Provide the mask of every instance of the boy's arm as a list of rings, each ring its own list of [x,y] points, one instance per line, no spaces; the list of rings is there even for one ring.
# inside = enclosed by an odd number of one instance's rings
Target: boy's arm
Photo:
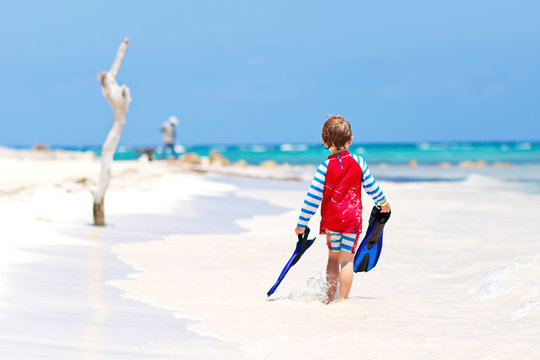
[[[372,198],[376,205],[380,207],[382,212],[389,212],[390,208],[389,204],[382,190],[370,172],[369,168],[367,164],[363,158],[355,154],[353,156],[360,166],[362,170],[362,185],[368,195]]]
[[[312,216],[314,215],[322,200],[324,188],[327,166],[327,161],[326,161],[320,165],[316,172],[309,189],[305,197],[300,213],[295,231],[296,234],[302,234]]]

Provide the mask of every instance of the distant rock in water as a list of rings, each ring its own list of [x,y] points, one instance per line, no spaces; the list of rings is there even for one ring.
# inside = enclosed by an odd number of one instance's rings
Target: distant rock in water
[[[408,166],[411,167],[417,167],[418,165],[417,161],[413,159],[409,161]]]
[[[244,168],[248,166],[247,162],[245,160],[241,159],[235,163],[233,163],[233,166],[240,167],[240,168]]]
[[[476,166],[479,167],[485,167],[487,166],[487,162],[483,160],[480,160],[476,162]]]
[[[155,148],[151,147],[148,147],[143,149],[143,153],[146,157],[148,161],[152,161],[155,160]]]
[[[475,163],[471,161],[463,161],[461,162],[460,162],[458,166],[461,168],[467,168],[474,167],[475,165]]]
[[[460,162],[458,166],[461,168],[481,167],[486,167],[488,162],[481,160],[477,161],[464,161]]]
[[[32,146],[31,150],[36,151],[50,151],[50,149],[48,145],[43,143],[36,143],[36,144]]]
[[[144,160],[151,161],[156,160],[156,148],[154,147],[136,147],[131,149],[127,149],[129,148],[123,146],[119,146],[117,152],[118,154],[121,150],[122,151],[124,156],[128,154],[131,150],[132,153],[134,153],[134,159],[142,161]],[[125,160],[132,160],[129,158],[125,158]]]
[[[192,164],[196,164],[197,165],[201,164],[201,159],[197,154],[193,153],[185,153],[180,157],[180,161],[184,163]]]
[[[277,165],[276,161],[272,160],[266,160],[268,161],[263,161],[259,166],[263,168],[276,168],[277,166]]]
[[[210,164],[211,165],[213,165],[224,166],[229,164],[229,160],[223,156],[223,155],[218,152],[214,150],[210,152],[210,160],[209,158]]]

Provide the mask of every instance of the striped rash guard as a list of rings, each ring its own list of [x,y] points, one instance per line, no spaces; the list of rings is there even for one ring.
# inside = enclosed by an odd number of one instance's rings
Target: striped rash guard
[[[325,196],[329,196],[329,194],[324,194],[325,184],[328,189],[328,184],[326,184],[327,172],[329,167],[339,172],[340,165],[342,172],[352,168],[346,164],[353,165],[356,167],[359,165],[361,173],[361,184],[367,194],[369,194],[377,206],[385,201],[385,195],[371,174],[367,165],[363,158],[355,154],[345,151],[341,153],[332,155],[318,167],[312,182],[303,203],[297,225],[300,227],[306,227],[310,219],[314,215]],[[361,231],[361,214],[357,219],[360,222],[358,231]],[[360,199],[357,199],[359,207],[358,211],[361,213],[361,203]],[[325,227],[322,223],[321,225],[321,234]],[[325,222],[323,211],[321,209],[321,214],[323,217],[323,222]],[[347,166],[343,169],[343,164]],[[352,231],[357,229],[348,229]],[[358,171],[358,177],[360,174]]]

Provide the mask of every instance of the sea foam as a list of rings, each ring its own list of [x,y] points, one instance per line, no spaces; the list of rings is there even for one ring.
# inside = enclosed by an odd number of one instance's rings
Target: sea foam
[[[514,321],[512,320],[517,320],[525,317],[537,311],[540,307],[540,301],[538,300],[531,300],[527,302],[522,304],[512,311],[510,313],[508,317],[509,320]]]
[[[534,298],[540,294],[540,287],[538,284],[538,279],[540,276],[540,268],[537,264],[538,258],[523,260],[518,264],[514,264],[497,269],[491,272],[477,285],[470,290],[470,293],[480,299],[493,299],[505,294],[512,296],[523,296],[529,298]]]
[[[492,272],[487,275],[477,286],[473,287],[470,291],[471,294],[480,299],[492,299],[497,298],[501,294],[505,292],[509,289],[511,285],[508,280],[513,272],[516,270],[512,267],[503,267]]]

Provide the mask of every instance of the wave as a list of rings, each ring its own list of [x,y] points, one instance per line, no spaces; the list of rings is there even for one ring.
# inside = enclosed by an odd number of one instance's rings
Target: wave
[[[524,318],[536,312],[540,307],[540,287],[537,280],[540,276],[540,268],[537,264],[540,259],[537,257],[528,262],[510,265],[495,270],[487,274],[485,278],[477,285],[470,289],[469,293],[478,300],[485,301],[498,301],[499,304],[512,303],[512,302],[519,304],[511,310],[507,316],[508,320],[516,320]],[[525,302],[522,299],[530,299]]]
[[[280,151],[285,152],[289,152],[304,151],[308,150],[309,146],[306,144],[296,144],[298,145],[289,144],[285,143],[287,144],[283,144],[279,146]]]
[[[526,317],[540,309],[540,300],[531,300],[524,303],[522,304],[512,311],[510,313],[508,317],[508,319],[512,321],[520,319]]]
[[[508,280],[510,276],[515,270],[514,268],[510,267],[505,267],[496,270],[488,274],[484,280],[479,284],[471,289],[470,293],[480,299],[495,299],[501,294],[508,291],[510,283]]]
[[[463,181],[464,185],[475,187],[479,187],[483,188],[487,186],[497,187],[506,185],[503,180],[491,176],[483,175],[476,173],[471,174],[467,175]]]
[[[446,151],[450,149],[454,150],[458,150],[460,148],[459,145],[447,143],[433,143],[424,142],[416,144],[417,149],[423,151]],[[467,149],[471,148],[467,145]]]
[[[360,154],[364,154],[366,151],[364,147],[359,147],[356,149],[356,153],[362,155]]]
[[[250,150],[256,153],[260,153],[265,152],[267,151],[267,147],[262,145],[254,145],[250,147]]]
[[[532,146],[530,142],[525,142],[517,145],[516,148],[518,150],[531,150],[532,148]]]

